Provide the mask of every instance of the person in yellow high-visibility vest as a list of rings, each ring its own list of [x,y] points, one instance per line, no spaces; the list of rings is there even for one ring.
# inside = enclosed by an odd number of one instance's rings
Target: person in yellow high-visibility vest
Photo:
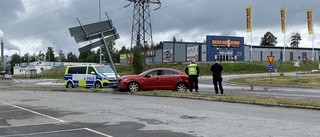
[[[195,58],[194,60],[193,58],[191,64],[188,65],[185,70],[185,73],[188,74],[189,78],[188,76],[189,84],[189,91],[192,92],[193,92],[193,85],[195,85],[195,89],[197,93],[198,91],[198,79],[200,71],[199,68],[195,62]]]

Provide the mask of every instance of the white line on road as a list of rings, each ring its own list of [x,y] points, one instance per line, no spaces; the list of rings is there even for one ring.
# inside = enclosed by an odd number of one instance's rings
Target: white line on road
[[[43,123],[31,124],[21,125],[17,125],[11,126],[13,125],[2,127],[0,127],[0,129],[10,128],[17,127],[33,126],[38,126],[43,125],[43,126],[51,124],[58,124],[62,122],[51,122],[49,123]]]
[[[0,136],[1,137],[7,137],[22,136],[29,136],[36,135],[47,134],[58,133],[67,132],[78,131],[85,130],[85,128],[80,128],[76,129],[72,129],[64,130],[52,131],[44,132],[32,133],[22,134],[8,135]]]
[[[97,134],[107,137],[114,137],[100,132],[98,131],[93,130],[88,128],[84,128],[84,129]]]
[[[3,104],[4,104],[17,108],[30,112],[38,115],[46,117],[52,119],[56,120],[60,122],[67,122],[65,121],[60,119],[50,116],[37,112],[27,109],[22,107],[7,103],[3,102]]]

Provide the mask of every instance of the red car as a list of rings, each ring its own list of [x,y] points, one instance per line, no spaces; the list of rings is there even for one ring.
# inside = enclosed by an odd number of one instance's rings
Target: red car
[[[130,75],[122,76],[118,81],[118,86],[120,90],[128,90],[133,92],[141,90],[152,90],[156,89],[161,90],[168,90],[185,91],[187,90],[188,82],[188,75],[182,71],[170,68],[154,68],[149,70],[148,70],[138,75]]]

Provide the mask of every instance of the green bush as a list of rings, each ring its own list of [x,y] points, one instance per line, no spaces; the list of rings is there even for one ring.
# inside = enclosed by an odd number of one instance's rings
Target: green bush
[[[133,57],[132,66],[135,74],[139,74],[139,73],[143,72],[143,58],[141,54],[141,51],[139,46],[135,46],[133,49]]]

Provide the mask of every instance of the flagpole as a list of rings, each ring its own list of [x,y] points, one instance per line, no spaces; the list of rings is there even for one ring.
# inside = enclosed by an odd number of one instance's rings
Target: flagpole
[[[312,18],[312,61],[316,60],[315,59],[314,52],[314,28],[313,21],[313,17]],[[311,15],[313,16],[313,14]]]
[[[251,6],[246,6],[246,12],[247,16],[246,14],[247,22],[247,32],[250,32],[251,34],[251,39],[250,48],[250,52],[249,59],[250,57],[249,61],[252,62],[253,60],[253,54],[252,41],[253,37],[252,39],[253,36],[252,33],[253,35],[252,30],[252,10]]]
[[[284,43],[283,47],[282,60],[285,61],[285,57],[286,53],[285,49],[286,45],[286,12],[285,7],[281,7],[283,8],[280,8],[280,15],[281,19],[280,17],[281,23],[281,28],[282,32],[284,35],[284,40],[283,44]]]
[[[314,28],[312,25],[312,33],[313,31],[312,36],[312,61],[316,60],[313,58],[315,58],[314,53],[314,30],[313,32]],[[312,24],[313,24],[313,23],[312,22]]]
[[[286,51],[285,53],[286,41],[286,32],[284,32],[284,45],[283,58],[283,63],[285,60],[285,55]]]
[[[251,25],[250,23],[251,29],[251,52],[250,50],[251,55],[250,59],[251,61],[249,62],[253,62],[253,46],[252,45],[253,37],[252,33],[253,34],[252,30],[253,31],[252,27],[253,29],[252,24],[253,24],[252,21],[252,9],[250,8],[251,9],[250,12],[251,16],[250,14],[251,18],[250,16],[250,21]]]
[[[251,32],[251,41],[250,54],[250,62],[254,61],[253,60],[253,56],[252,53],[253,55],[252,42],[252,29]],[[251,27],[252,27],[252,26],[251,25]]]

